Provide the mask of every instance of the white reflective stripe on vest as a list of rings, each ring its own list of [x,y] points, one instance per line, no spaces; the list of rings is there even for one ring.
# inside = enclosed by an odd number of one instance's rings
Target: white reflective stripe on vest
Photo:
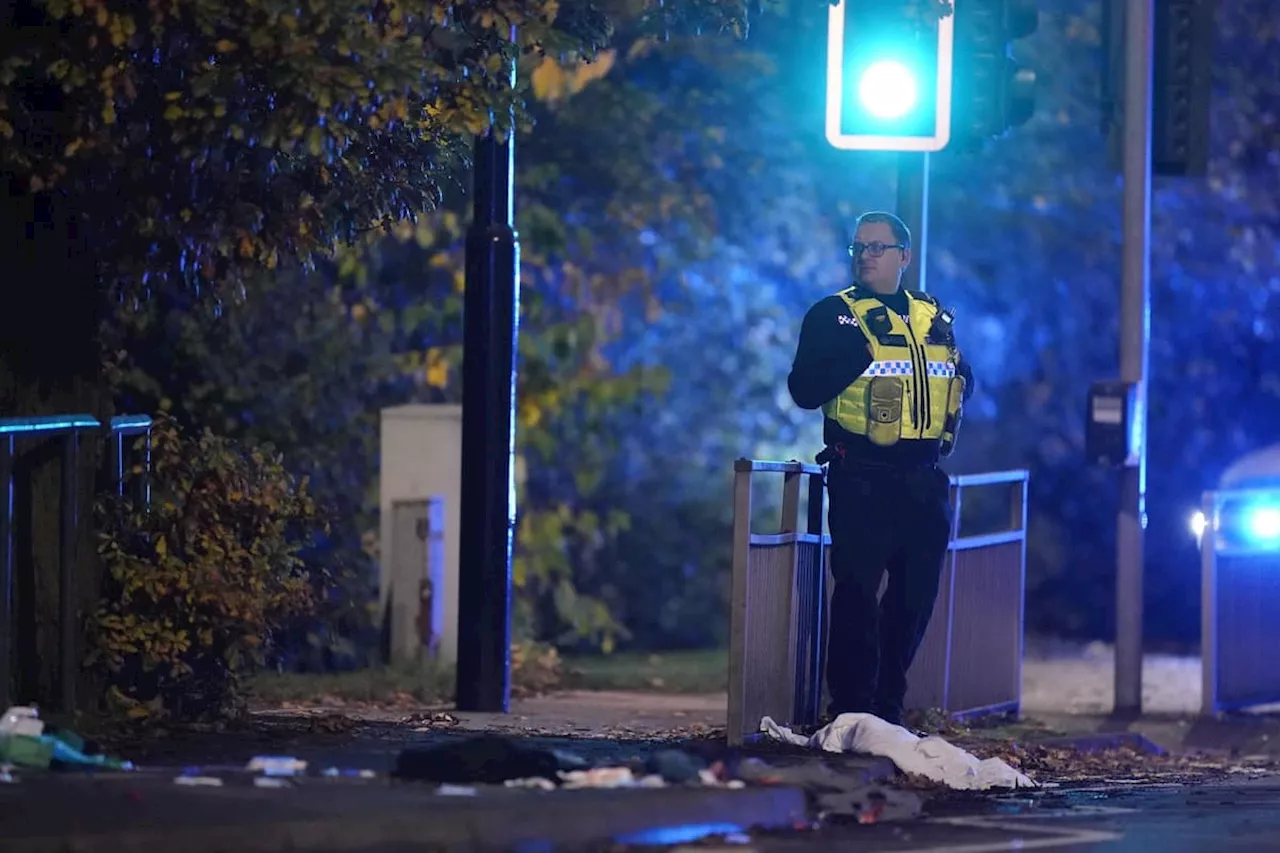
[[[863,376],[911,376],[914,372],[911,360],[882,360],[875,361],[864,371]]]
[[[929,361],[927,366],[928,376],[933,377],[953,378],[956,374],[955,366],[949,362],[945,362]]]

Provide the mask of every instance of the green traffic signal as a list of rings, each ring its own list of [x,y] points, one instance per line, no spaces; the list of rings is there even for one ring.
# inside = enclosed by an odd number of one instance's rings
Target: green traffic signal
[[[945,147],[951,134],[951,69],[953,30],[950,14],[924,23],[909,14],[906,0],[836,0],[829,11],[828,32],[826,138],[833,147],[843,150],[938,151]]]
[[[918,85],[914,74],[905,63],[894,60],[880,60],[871,64],[861,75],[858,85],[858,96],[861,107],[878,119],[897,119],[903,117],[915,106],[918,96]]]

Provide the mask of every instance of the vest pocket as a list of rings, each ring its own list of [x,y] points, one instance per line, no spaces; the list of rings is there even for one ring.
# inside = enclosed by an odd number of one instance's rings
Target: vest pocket
[[[895,444],[900,439],[904,391],[903,383],[898,377],[886,376],[872,377],[866,392],[867,408],[867,437],[874,445],[887,446]]]

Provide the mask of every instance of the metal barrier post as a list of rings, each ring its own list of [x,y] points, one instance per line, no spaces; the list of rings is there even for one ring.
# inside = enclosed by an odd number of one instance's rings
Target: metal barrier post
[[[135,482],[138,491],[133,497],[144,509],[150,507],[151,438],[152,417],[143,415],[125,415],[113,417],[109,427],[115,455],[115,479],[117,495],[123,497],[125,493],[125,479],[127,471],[125,447],[125,438],[132,436],[143,436],[143,474]]]
[[[946,593],[944,625],[945,629],[945,645],[943,655],[943,670],[941,692],[943,709],[949,709],[951,705],[951,690],[952,658],[954,635],[955,597],[958,578],[957,568],[958,552],[953,546],[959,538],[959,531],[963,497],[963,486],[953,482],[949,487],[949,497],[952,513],[947,552],[945,556],[946,569],[945,586]]]
[[[741,743],[761,715],[790,714],[789,724],[816,722],[820,709],[826,649],[827,559],[828,536],[822,535],[823,495],[822,469],[815,465],[742,459],[735,461],[733,548],[730,638],[728,737],[731,744]],[[1020,706],[1022,657],[1024,649],[1027,471],[1008,471],[952,477],[953,527],[935,616],[909,679],[917,685],[915,707],[936,707],[957,716],[1014,711]],[[1007,530],[973,536],[961,536],[962,493],[967,486],[1010,486],[1012,501]],[[752,474],[783,474],[782,518],[778,533],[751,532]],[[799,533],[799,479],[808,475],[807,532]],[[781,693],[784,688],[791,698],[784,703]],[[777,654],[786,644],[786,658]]]
[[[124,497],[125,464],[124,463],[124,432],[120,430],[112,430],[115,458],[115,474],[116,492],[118,497]]]
[[[779,534],[794,534],[799,532],[799,506],[803,473],[799,471],[789,471],[784,474],[783,497],[780,514]],[[798,632],[790,630],[787,658],[794,671],[793,679],[792,710],[793,716],[800,714],[807,704],[805,681],[799,677],[801,668],[804,664],[803,653],[808,651],[800,647]],[[803,601],[803,595],[794,582],[786,585],[788,599],[787,610],[793,623],[797,615],[797,608]],[[795,570],[799,556],[797,543],[793,539],[789,546],[790,557],[791,577],[799,579]]]
[[[1025,611],[1026,492],[1029,475],[1023,470],[952,476],[951,481],[956,494],[954,526],[949,551],[952,559],[951,586],[948,597],[947,647],[944,661],[946,690],[941,710],[958,717],[1017,711],[1020,704]],[[965,536],[960,518],[964,503],[962,493],[966,488],[1004,486],[1010,490],[1011,506],[1005,531]],[[918,658],[920,665],[927,670],[930,660]]]
[[[735,465],[733,497],[733,529],[731,581],[730,648],[727,720],[727,739],[730,745],[741,744],[745,729],[745,697],[748,565],[750,548],[752,503],[750,469],[743,469]]]
[[[1280,646],[1280,559],[1280,487],[1226,489],[1206,493],[1203,503],[1205,526],[1201,539],[1202,595],[1202,711],[1207,715],[1280,702],[1280,670],[1275,665],[1275,649]]]
[[[1213,492],[1204,492],[1202,499],[1202,509],[1205,525],[1200,544],[1202,609],[1201,618],[1202,693],[1201,714],[1212,717],[1218,711],[1217,683],[1218,647],[1216,531],[1216,499]]]
[[[827,602],[828,598],[827,579],[829,568],[827,539],[824,535],[823,513],[825,497],[825,471],[820,469],[815,473],[808,473],[807,534],[818,543],[817,559],[820,565],[813,580],[812,598],[816,605],[813,628],[813,644],[808,675],[809,691],[804,705],[797,708],[797,720],[816,722],[821,717],[827,646]]]
[[[57,705],[62,709],[74,710],[78,669],[77,641],[80,627],[77,603],[76,562],[80,519],[78,509],[80,433],[100,429],[103,425],[91,415],[67,415],[0,419],[0,709],[14,702],[13,687],[14,611],[13,474],[17,436],[43,435],[62,439],[59,506],[59,589],[58,593],[59,633]],[[117,493],[122,489],[123,467],[123,436],[127,433],[146,433],[148,443],[148,472],[150,468],[150,436],[151,418],[147,416],[123,416],[111,419],[111,437],[116,443]]]
[[[1020,544],[1019,563],[1020,569],[1019,586],[1022,592],[1019,596],[1017,665],[1018,707],[1020,709],[1025,653],[1026,587],[1027,546],[1028,500],[1029,477],[1023,477],[1014,485],[1010,517],[1010,529],[1022,531]]]
[[[0,434],[0,708],[9,708],[12,703],[12,687],[13,669],[12,665],[14,620],[12,516],[13,508],[12,470],[14,447],[13,434]]]
[[[75,579],[78,529],[77,475],[79,443],[78,433],[70,432],[63,437],[60,503],[59,614],[60,639],[59,656],[60,666],[59,681],[60,685],[59,700],[62,711],[72,711],[75,705],[77,667],[76,662],[76,640],[79,626],[77,616]]]

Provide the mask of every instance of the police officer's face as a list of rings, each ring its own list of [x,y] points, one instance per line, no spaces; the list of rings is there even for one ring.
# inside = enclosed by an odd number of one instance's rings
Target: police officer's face
[[[902,271],[910,261],[910,250],[896,248],[900,243],[889,224],[881,222],[860,223],[854,238],[855,255],[852,259],[854,276],[859,283],[878,291],[890,292],[898,286]],[[882,251],[877,257],[876,250]]]

